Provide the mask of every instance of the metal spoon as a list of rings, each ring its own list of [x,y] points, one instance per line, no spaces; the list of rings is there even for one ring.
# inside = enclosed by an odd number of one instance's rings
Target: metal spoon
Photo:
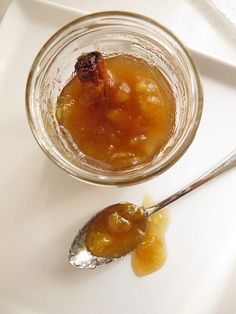
[[[93,269],[99,267],[123,257],[115,258],[98,257],[91,254],[86,247],[86,243],[85,243],[88,227],[92,220],[95,216],[94,215],[84,226],[79,232],[75,238],[71,246],[69,253],[69,261],[72,265],[76,267],[85,269],[86,268]],[[186,187],[178,191],[157,204],[151,207],[145,209],[147,215],[151,215],[159,210],[164,207],[188,193],[207,182],[219,175],[236,166],[236,149],[234,151],[210,170]]]

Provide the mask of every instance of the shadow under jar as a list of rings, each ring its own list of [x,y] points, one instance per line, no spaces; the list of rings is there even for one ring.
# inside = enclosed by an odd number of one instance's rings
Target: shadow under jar
[[[178,39],[168,30],[156,22],[144,16],[125,12],[103,12],[89,15],[76,20],[59,30],[41,49],[32,66],[27,83],[26,96],[26,108],[31,129],[37,141],[48,157],[73,177],[91,183],[110,186],[120,186],[129,185],[141,182],[158,175],[165,171],[177,161],[191,144],[197,130],[201,116],[203,101],[203,95],[198,72],[191,57],[186,49]],[[125,169],[116,170],[105,166],[97,160],[83,153],[70,139],[70,134],[64,136],[56,117],[57,100],[63,89],[71,80],[75,74],[74,69],[78,56],[92,51],[99,51],[105,56],[122,55],[129,55],[143,60],[159,70],[167,81],[173,93],[175,100],[175,125],[171,136],[163,149],[148,162],[141,163]]]

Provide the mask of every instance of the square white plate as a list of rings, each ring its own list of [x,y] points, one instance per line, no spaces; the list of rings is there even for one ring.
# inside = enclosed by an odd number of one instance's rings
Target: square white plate
[[[236,304],[234,296],[236,287],[236,192],[236,172],[233,170],[170,206],[171,224],[167,233],[168,259],[164,267],[159,271],[143,278],[136,277],[131,270],[130,256],[121,261],[94,271],[81,271],[68,264],[67,255],[71,242],[78,230],[89,217],[99,209],[121,200],[127,200],[140,204],[145,193],[149,193],[158,200],[170,194],[195,178],[235,148],[236,122],[236,70],[234,66],[199,53],[193,52],[201,73],[205,96],[204,110],[198,133],[193,143],[181,160],[163,175],[146,183],[128,188],[105,188],[92,186],[79,182],[68,176],[49,161],[37,145],[30,132],[25,113],[24,95],[27,76],[35,55],[46,40],[62,26],[84,13],[51,4],[45,1],[28,0],[17,0],[12,2],[0,26],[0,141],[1,145],[0,164],[0,314],[55,314],[109,314],[141,314],[147,312],[151,314],[230,314],[236,312]]]

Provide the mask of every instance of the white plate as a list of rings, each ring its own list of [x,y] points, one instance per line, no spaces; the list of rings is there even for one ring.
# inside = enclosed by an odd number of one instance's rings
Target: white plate
[[[154,180],[137,186],[119,189],[96,187],[81,183],[66,175],[46,158],[34,140],[27,123],[24,104],[25,85],[29,69],[38,50],[51,34],[68,22],[80,16],[82,12],[74,11],[42,1],[17,0],[12,2],[1,24],[0,31],[1,48],[0,53],[0,139],[1,143],[0,166],[0,313],[7,314],[30,314],[34,313],[55,314],[70,314],[117,313],[139,314],[147,312],[151,314],[168,314],[199,313],[230,314],[236,312],[236,304],[234,296],[236,287],[236,204],[235,188],[236,182],[236,172],[233,170],[170,206],[171,222],[166,238],[168,249],[168,259],[166,264],[160,271],[143,278],[136,277],[131,270],[130,256],[116,263],[94,271],[81,271],[72,267],[67,261],[68,250],[72,240],[80,226],[97,210],[120,200],[128,200],[141,204],[144,193],[149,193],[159,200],[173,192],[199,175],[235,148],[236,122],[236,67],[199,53],[193,53],[201,73],[205,94],[205,103],[202,120],[196,137],[190,148],[180,161],[164,174]]]

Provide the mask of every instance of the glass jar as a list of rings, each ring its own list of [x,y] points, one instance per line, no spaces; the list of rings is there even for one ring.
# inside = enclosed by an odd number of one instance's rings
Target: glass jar
[[[121,186],[134,184],[154,177],[165,171],[179,159],[191,144],[197,130],[201,117],[203,102],[203,94],[198,71],[189,53],[181,42],[168,30],[153,20],[141,15],[125,12],[103,12],[85,16],[70,23],[61,29],[47,41],[38,54],[32,66],[28,79],[26,91],[26,106],[29,123],[36,140],[49,158],[69,174],[76,178],[92,183],[109,186]],[[74,74],[74,66],[79,55],[96,50],[109,55],[120,53],[130,54],[143,59],[157,67],[164,75],[172,88],[176,102],[176,123],[173,135],[162,152],[157,155],[149,162],[120,171],[115,171],[106,168],[81,152],[75,151],[73,143],[65,139],[62,135],[55,115],[57,99],[64,86],[70,81]]]

